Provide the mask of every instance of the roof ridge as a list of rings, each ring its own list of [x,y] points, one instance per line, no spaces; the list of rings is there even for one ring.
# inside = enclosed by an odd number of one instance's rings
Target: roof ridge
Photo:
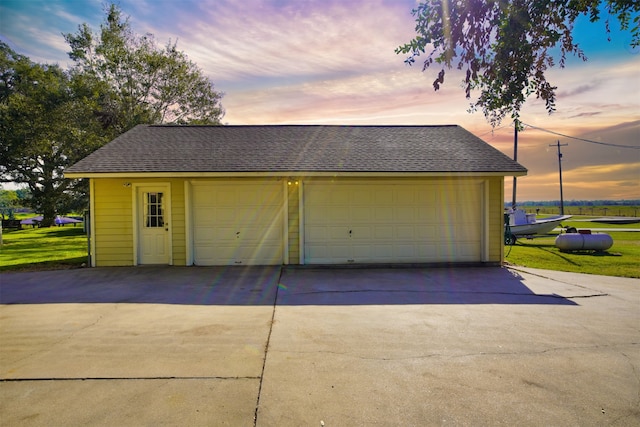
[[[400,127],[409,128],[426,128],[449,127],[460,127],[456,124],[433,124],[427,125],[405,124],[393,124],[371,125],[366,125],[358,124],[354,125],[348,124],[250,124],[228,125],[215,125],[193,124],[177,124],[165,123],[163,124],[143,124],[139,126],[149,127],[182,128],[209,128],[216,127],[227,128],[242,127],[246,128],[257,127],[302,127],[306,128],[313,127],[325,127],[348,128],[396,128]]]

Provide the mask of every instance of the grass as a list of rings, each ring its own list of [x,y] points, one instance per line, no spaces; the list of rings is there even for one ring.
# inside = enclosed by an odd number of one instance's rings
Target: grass
[[[563,252],[554,246],[557,234],[531,239],[519,238],[515,245],[505,247],[505,260],[508,265],[512,265],[552,270],[622,277],[640,278],[640,231],[625,232],[621,231],[606,231],[613,239],[613,245],[609,250],[602,252],[587,251]],[[572,226],[578,229],[635,229],[640,230],[640,224],[634,224],[614,225],[570,220],[562,225],[567,226]]]
[[[0,271],[42,270],[72,268],[78,267],[87,262],[87,237],[81,225],[75,227],[67,225],[63,227],[39,228],[27,228],[20,230],[3,230],[3,244],[0,248]]]
[[[590,251],[564,253],[555,247],[555,235],[530,239],[520,238],[514,246],[505,247],[505,261],[511,265],[554,270],[613,276],[640,278],[640,231],[634,232],[610,231],[614,244],[608,251],[601,253]],[[81,226],[67,226],[46,228],[28,228],[21,230],[3,230],[3,245],[0,249],[0,271],[21,270],[41,270],[71,268],[79,267],[87,261],[87,238]],[[640,224],[614,225],[570,220],[563,224],[581,229],[603,228],[607,229],[626,228],[640,229]]]

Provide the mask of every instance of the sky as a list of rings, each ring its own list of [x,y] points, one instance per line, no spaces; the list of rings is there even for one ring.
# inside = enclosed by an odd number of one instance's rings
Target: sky
[[[458,124],[512,158],[513,154],[514,127],[508,118],[494,130],[481,113],[467,113],[470,103],[461,87],[462,75],[449,70],[444,87],[436,92],[431,85],[438,69],[422,71],[421,63],[408,67],[394,49],[412,39],[416,31],[411,11],[417,3],[413,0],[116,0],[137,34],[152,33],[160,46],[177,40],[178,49],[186,53],[214,83],[216,90],[224,92],[222,104],[226,112],[222,122],[231,125],[270,124],[415,125]],[[576,25],[575,36],[589,61],[570,57],[565,67],[548,70],[547,78],[557,89],[556,111],[549,116],[542,102],[531,97],[520,114],[525,127],[518,136],[518,161],[528,169],[528,175],[517,180],[518,201],[559,200],[560,194],[557,142],[569,145],[561,147],[564,200],[640,200],[640,48],[630,48],[631,33],[620,31],[614,18],[608,38],[604,22],[590,23],[585,18]],[[0,40],[35,62],[71,65],[62,33],[75,33],[82,22],[97,30],[104,17],[105,2],[101,0],[0,0]],[[505,200],[511,201],[511,178],[505,178]],[[636,147],[625,148],[605,144]]]

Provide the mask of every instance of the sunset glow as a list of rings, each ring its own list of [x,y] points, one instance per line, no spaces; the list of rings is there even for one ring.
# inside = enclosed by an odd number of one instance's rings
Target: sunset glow
[[[415,24],[411,13],[415,0],[296,1],[292,0],[257,1],[211,0],[122,0],[117,3],[129,18],[137,34],[152,33],[160,46],[172,39],[209,76],[217,89],[225,93],[222,103],[226,111],[225,124],[458,124],[512,157],[514,130],[509,121],[493,131],[481,113],[468,114],[469,103],[459,83],[463,76],[449,71],[443,89],[434,93],[431,82],[438,70],[421,71],[421,64],[410,67],[403,64],[404,56],[394,54],[394,49],[412,38]],[[585,20],[576,27],[576,39],[589,59],[587,63],[570,57],[564,69],[549,70],[548,80],[558,88],[557,111],[549,116],[541,101],[531,98],[522,113],[522,121],[530,126],[519,134],[518,161],[530,170],[528,176],[518,180],[518,200],[553,200],[558,198],[558,163],[555,141],[570,144],[563,148],[564,199],[640,199],[640,50],[629,48],[630,33],[620,33],[614,19],[609,43],[602,23],[590,24]],[[104,17],[102,0],[0,0],[0,38],[18,52],[36,61],[68,65],[67,46],[61,34],[77,31],[78,25],[85,22],[97,30]],[[598,142],[636,148],[616,147],[562,137],[539,129]],[[505,199],[511,200],[511,178],[505,179]]]

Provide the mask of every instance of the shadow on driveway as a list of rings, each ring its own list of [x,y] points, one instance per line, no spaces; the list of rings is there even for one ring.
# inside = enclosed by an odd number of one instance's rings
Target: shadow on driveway
[[[572,301],[556,294],[535,294],[525,285],[521,276],[505,268],[494,267],[410,268],[305,268],[270,266],[250,267],[120,267],[0,274],[0,304],[98,303],[143,303],[154,304],[251,306],[266,305],[278,305],[396,305],[419,304],[523,304],[578,305]]]

